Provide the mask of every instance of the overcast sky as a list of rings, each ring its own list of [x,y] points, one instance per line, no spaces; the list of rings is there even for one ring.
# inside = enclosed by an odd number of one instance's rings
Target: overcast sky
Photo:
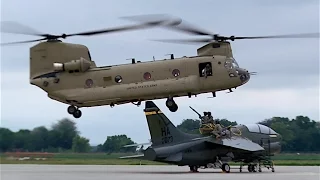
[[[39,1],[11,0],[1,2],[1,21],[16,21],[45,33],[73,33],[90,30],[129,24],[134,23],[118,18],[125,16],[149,14],[170,14],[181,18],[206,30],[223,35],[234,35],[245,36],[319,32],[319,0],[314,0],[303,1],[299,0],[266,1],[246,0],[242,1],[234,0],[203,0],[195,1],[177,0],[173,1],[121,0],[108,1],[104,0],[91,1],[87,0],[51,1]],[[216,118],[224,118],[241,123],[254,123],[275,116],[280,116],[292,118],[298,115],[308,116],[314,120],[319,121],[319,39],[283,39],[281,40],[243,40],[232,42],[234,56],[240,66],[249,70],[258,72],[257,76],[252,77],[249,83],[236,89],[234,93],[218,92],[216,98],[207,98],[212,94],[204,94],[192,99],[185,97],[176,99],[180,109],[175,113],[170,112],[165,105],[165,100],[154,101],[177,126],[185,118],[198,118],[189,108],[190,105],[200,112],[211,111]],[[15,131],[22,128],[32,128],[43,125],[48,127],[52,124],[65,117],[75,119],[67,113],[67,105],[49,99],[46,93],[40,89],[29,84],[29,48],[35,44],[31,43],[22,45],[1,47],[1,127],[6,127]],[[149,41],[151,39],[186,38],[197,38],[190,35],[164,29],[157,28],[144,30],[87,37],[73,37],[63,41],[84,44],[90,49],[92,57],[98,66],[129,63],[126,59],[133,58],[143,61],[150,61],[154,55],[156,59],[168,58],[164,54],[174,53],[176,57],[196,55],[196,49],[202,45],[171,44]],[[136,142],[146,142],[150,137],[143,111],[144,106],[137,107],[131,104],[112,107],[107,106],[87,108],[82,109],[83,116],[76,120],[78,128],[82,135],[90,139],[90,143],[94,144],[103,143],[108,135],[126,134]],[[38,37],[1,33],[1,42],[32,39]]]

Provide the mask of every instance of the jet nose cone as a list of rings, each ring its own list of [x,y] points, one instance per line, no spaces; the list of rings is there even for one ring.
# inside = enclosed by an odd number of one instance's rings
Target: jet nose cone
[[[242,83],[243,84],[247,83],[250,79],[250,72],[249,74],[248,70],[241,68],[237,68],[237,71],[236,69],[238,76],[239,74],[239,77]]]

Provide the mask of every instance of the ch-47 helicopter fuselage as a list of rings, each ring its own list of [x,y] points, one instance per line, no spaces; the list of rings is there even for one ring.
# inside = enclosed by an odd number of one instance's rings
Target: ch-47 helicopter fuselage
[[[47,92],[50,98],[69,105],[68,112],[77,118],[81,117],[81,112],[78,108],[108,105],[112,106],[119,104],[138,102],[138,106],[142,101],[149,100],[167,98],[166,106],[174,113],[178,108],[177,104],[174,102],[173,97],[190,96],[210,92],[215,96],[216,91],[226,90],[240,86],[248,82],[250,77],[248,71],[240,68],[232,55],[227,56],[223,44],[214,49],[212,43],[204,46],[198,49],[198,56],[174,58],[172,54],[171,59],[142,62],[133,60],[132,63],[119,65],[98,67],[91,58],[89,50],[86,46],[77,44],[66,43],[55,40],[45,42],[41,42],[30,49],[30,83],[37,86]],[[205,69],[208,63],[209,68]]]

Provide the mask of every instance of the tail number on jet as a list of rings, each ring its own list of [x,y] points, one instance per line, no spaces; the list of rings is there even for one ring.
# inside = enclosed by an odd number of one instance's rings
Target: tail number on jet
[[[172,137],[169,129],[169,127],[165,126],[167,127],[162,127],[161,130],[162,140],[162,144],[165,144],[173,142],[173,135]]]

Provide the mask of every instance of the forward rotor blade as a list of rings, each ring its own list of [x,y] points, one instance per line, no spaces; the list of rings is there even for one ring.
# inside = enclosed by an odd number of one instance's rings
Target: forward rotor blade
[[[235,37],[232,39],[262,39],[279,38],[319,38],[319,35],[320,33],[302,33],[300,34],[295,34],[281,35],[265,36],[260,36],[246,37],[244,36],[245,37],[238,36],[240,37]]]
[[[1,43],[1,46],[7,45],[20,44],[28,43],[32,42],[36,42],[48,39],[46,38],[43,38],[34,40],[21,41],[15,42]]]
[[[189,43],[195,44],[193,43],[207,43],[214,42],[216,38],[216,40],[232,40],[251,39],[270,39],[293,38],[319,38],[320,34],[320,33],[304,33],[300,34],[296,34],[282,35],[266,36],[262,36],[244,37],[237,37],[233,36],[227,37],[221,36],[217,36],[213,38],[194,39],[188,39],[182,40],[184,39],[177,40],[179,39],[173,40],[152,40],[155,41],[173,43],[180,43],[184,44]]]
[[[180,24],[177,26],[173,26],[167,27],[173,30],[181,31],[187,33],[194,35],[204,35],[213,36],[217,34],[214,34],[196,27],[184,21],[184,22]]]

